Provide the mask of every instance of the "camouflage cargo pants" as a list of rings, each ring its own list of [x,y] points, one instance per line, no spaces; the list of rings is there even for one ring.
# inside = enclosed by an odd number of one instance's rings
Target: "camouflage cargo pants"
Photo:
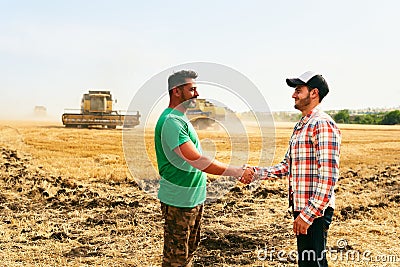
[[[164,239],[163,258],[162,267],[181,267],[183,266],[188,267],[192,266],[192,264],[194,253],[198,246],[200,239],[201,220],[203,211],[203,205],[199,205],[193,208],[180,208],[171,206],[161,203],[162,214],[165,221],[164,226]]]

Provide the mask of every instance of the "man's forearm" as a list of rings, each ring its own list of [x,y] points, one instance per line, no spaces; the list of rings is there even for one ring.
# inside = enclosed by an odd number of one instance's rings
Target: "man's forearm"
[[[288,173],[288,165],[285,160],[280,163],[274,166],[268,167],[256,167],[255,169],[256,175],[255,175],[257,179],[261,180],[265,180],[273,178],[282,177],[287,175]]]
[[[198,160],[194,161],[188,161],[193,167],[201,170],[207,173],[217,175],[233,176],[238,177],[242,175],[244,170],[240,167],[234,166],[230,166],[217,160],[212,160],[209,158],[205,156],[201,156]]]

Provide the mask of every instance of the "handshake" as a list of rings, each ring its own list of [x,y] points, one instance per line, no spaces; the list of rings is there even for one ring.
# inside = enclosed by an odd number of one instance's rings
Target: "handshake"
[[[249,184],[255,180],[259,179],[258,168],[249,166],[246,163],[242,168],[243,171],[241,175],[238,179],[241,183],[245,184]]]

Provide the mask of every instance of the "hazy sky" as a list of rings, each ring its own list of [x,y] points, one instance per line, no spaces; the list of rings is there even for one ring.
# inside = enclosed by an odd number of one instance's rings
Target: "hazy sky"
[[[228,66],[247,76],[261,91],[273,111],[287,110],[293,112],[292,90],[285,85],[285,78],[298,75],[307,70],[322,72],[331,87],[331,91],[324,101],[324,109],[332,109],[378,107],[396,107],[400,105],[400,87],[397,83],[400,67],[399,1],[323,1],[319,0],[285,1],[152,1],[47,0],[23,1],[0,0],[0,66],[1,118],[10,118],[10,114],[28,116],[36,105],[43,105],[54,118],[59,119],[65,108],[79,108],[81,96],[89,89],[110,89],[118,100],[117,109],[127,109],[130,102],[136,91],[151,77],[175,65],[192,62],[212,62]]]

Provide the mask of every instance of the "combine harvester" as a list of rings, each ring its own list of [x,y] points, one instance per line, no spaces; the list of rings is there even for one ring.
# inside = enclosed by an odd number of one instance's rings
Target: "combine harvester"
[[[213,103],[205,99],[196,99],[196,106],[192,108],[187,108],[186,115],[196,129],[206,129],[209,127],[217,125],[216,122],[223,122],[225,119],[227,111],[224,107],[217,106]]]
[[[121,111],[113,111],[113,100],[110,91],[89,91],[89,93],[83,95],[80,113],[64,113],[62,116],[63,125],[67,127],[83,128],[94,127],[98,127],[115,129],[118,126],[124,125],[124,127],[132,128],[140,124],[139,118],[141,116],[137,110],[134,114],[122,114]]]

